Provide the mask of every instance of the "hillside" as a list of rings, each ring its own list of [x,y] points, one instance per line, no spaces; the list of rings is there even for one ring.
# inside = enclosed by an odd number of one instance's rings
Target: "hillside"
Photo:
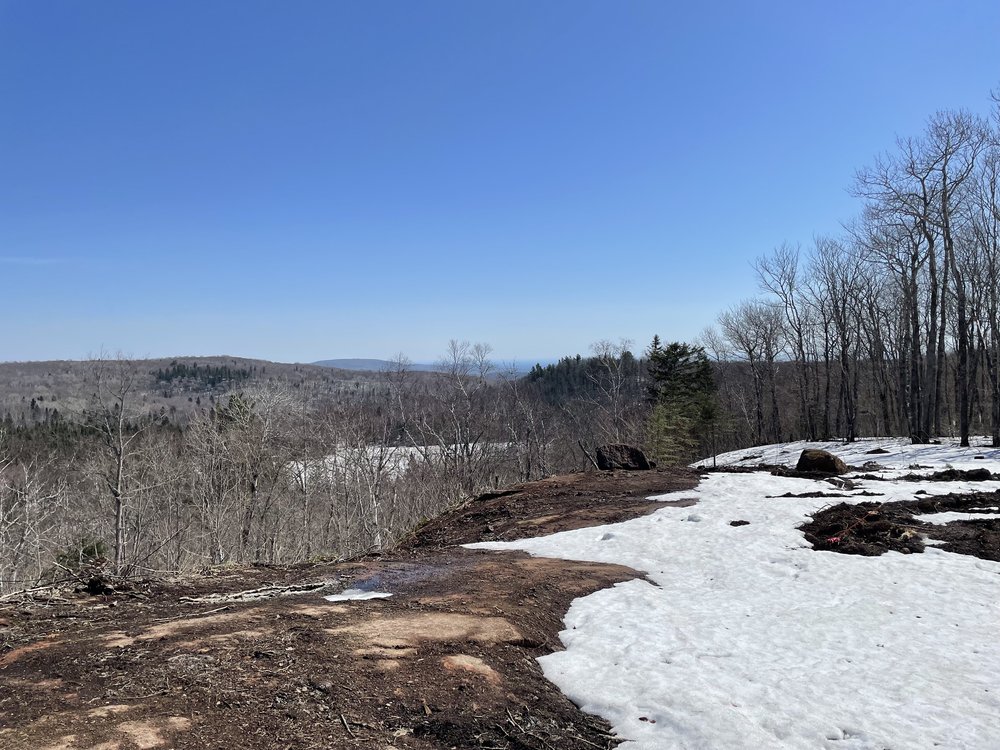
[[[247,384],[280,384],[306,393],[329,394],[353,388],[376,377],[373,373],[358,372],[306,364],[284,363],[222,355],[206,357],[179,357],[132,360],[137,376],[137,391],[139,402],[152,413],[162,411],[182,417],[203,402],[209,403],[229,392]],[[55,418],[72,418],[82,412],[93,389],[94,362],[85,360],[61,360],[57,361],[0,362],[0,419],[8,416],[16,423],[23,419],[27,422],[40,422]]]
[[[616,745],[605,724],[579,711],[544,678],[535,658],[559,648],[557,634],[572,599],[635,576],[627,567],[530,559],[522,553],[493,554],[462,549],[457,543],[533,535],[634,517],[658,508],[645,497],[694,485],[695,473],[578,474],[524,485],[473,500],[415,533],[398,552],[341,563],[318,563],[285,568],[224,569],[178,582],[137,584],[125,590],[91,594],[62,587],[0,602],[0,745],[9,750],[133,750],[137,748],[391,748],[421,750],[456,747],[589,750]],[[382,591],[392,597],[367,599]]]
[[[396,363],[388,360],[357,358],[345,358],[316,361],[311,364],[327,368],[332,368],[350,371],[371,372],[384,372],[391,371],[396,367]],[[443,370],[442,366],[431,364],[407,363],[407,369],[413,371],[437,372]]]
[[[313,365],[344,370],[362,372],[391,372],[398,366],[396,362],[379,359],[353,358],[318,360]],[[538,365],[539,360],[517,360],[510,362],[496,362],[496,373],[507,373],[512,372],[519,377],[525,375]],[[448,366],[440,363],[419,363],[407,362],[406,369],[412,372],[440,372],[448,370]],[[551,361],[544,358],[541,362],[546,364]]]

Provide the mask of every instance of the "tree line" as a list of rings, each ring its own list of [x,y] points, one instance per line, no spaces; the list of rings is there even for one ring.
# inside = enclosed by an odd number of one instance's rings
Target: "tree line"
[[[967,446],[972,433],[990,434],[994,446],[1000,446],[1000,106],[989,121],[965,111],[941,111],[931,117],[922,135],[897,139],[896,147],[856,173],[852,191],[862,201],[861,215],[846,226],[842,237],[818,237],[809,248],[784,244],[754,263],[761,294],[724,311],[700,341],[714,358],[723,409],[730,417],[733,443],[758,444],[790,439],[855,438],[860,435],[903,435],[920,444],[942,436],[957,436]]]

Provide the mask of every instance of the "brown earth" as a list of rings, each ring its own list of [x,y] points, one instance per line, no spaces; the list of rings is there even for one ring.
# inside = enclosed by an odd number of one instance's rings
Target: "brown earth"
[[[877,556],[889,551],[915,553],[924,552],[926,540],[934,540],[934,546],[947,551],[1000,562],[1000,519],[987,517],[1000,511],[1000,492],[982,492],[919,497],[912,500],[883,503],[867,502],[856,504],[841,503],[814,513],[811,521],[800,527],[815,549],[868,556]],[[941,512],[959,512],[985,516],[981,519],[958,520],[943,524],[932,523],[928,519]]]
[[[557,477],[479,498],[424,526],[393,553],[341,563],[225,570],[176,582],[147,582],[105,597],[54,589],[0,603],[0,747],[9,750],[144,750],[148,748],[253,749],[362,748],[428,750],[433,748],[562,749],[613,748],[617,743],[604,722],[581,712],[543,677],[535,658],[558,649],[562,619],[572,599],[638,575],[626,567],[467,550],[455,545],[475,541],[533,536],[636,517],[659,507],[646,496],[694,487],[697,473],[653,471],[639,474],[606,472]],[[322,596],[348,588],[392,592],[392,598],[331,603]]]

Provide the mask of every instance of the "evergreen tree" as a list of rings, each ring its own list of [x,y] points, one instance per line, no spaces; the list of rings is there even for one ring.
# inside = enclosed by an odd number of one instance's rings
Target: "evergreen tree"
[[[702,347],[676,342],[663,346],[657,335],[647,350],[648,396],[653,405],[649,426],[649,446],[655,460],[662,464],[684,463],[696,457],[699,450],[708,447],[717,414],[716,389],[710,362]]]

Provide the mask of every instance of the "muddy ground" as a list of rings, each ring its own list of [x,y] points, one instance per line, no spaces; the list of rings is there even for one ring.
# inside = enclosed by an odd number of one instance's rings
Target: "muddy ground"
[[[9,750],[144,750],[148,748],[388,749],[485,748],[520,750],[613,748],[617,743],[604,722],[581,712],[543,678],[535,658],[559,649],[558,631],[572,599],[638,575],[625,567],[530,558],[524,554],[469,551],[456,545],[474,541],[518,538],[622,520],[655,510],[646,496],[694,487],[698,474],[683,472],[590,473],[549,479],[478,498],[416,531],[396,552],[348,562],[277,568],[229,569],[176,582],[143,582],[105,596],[59,589],[0,603],[0,747]],[[393,592],[392,598],[332,603],[322,598],[346,588]]]

